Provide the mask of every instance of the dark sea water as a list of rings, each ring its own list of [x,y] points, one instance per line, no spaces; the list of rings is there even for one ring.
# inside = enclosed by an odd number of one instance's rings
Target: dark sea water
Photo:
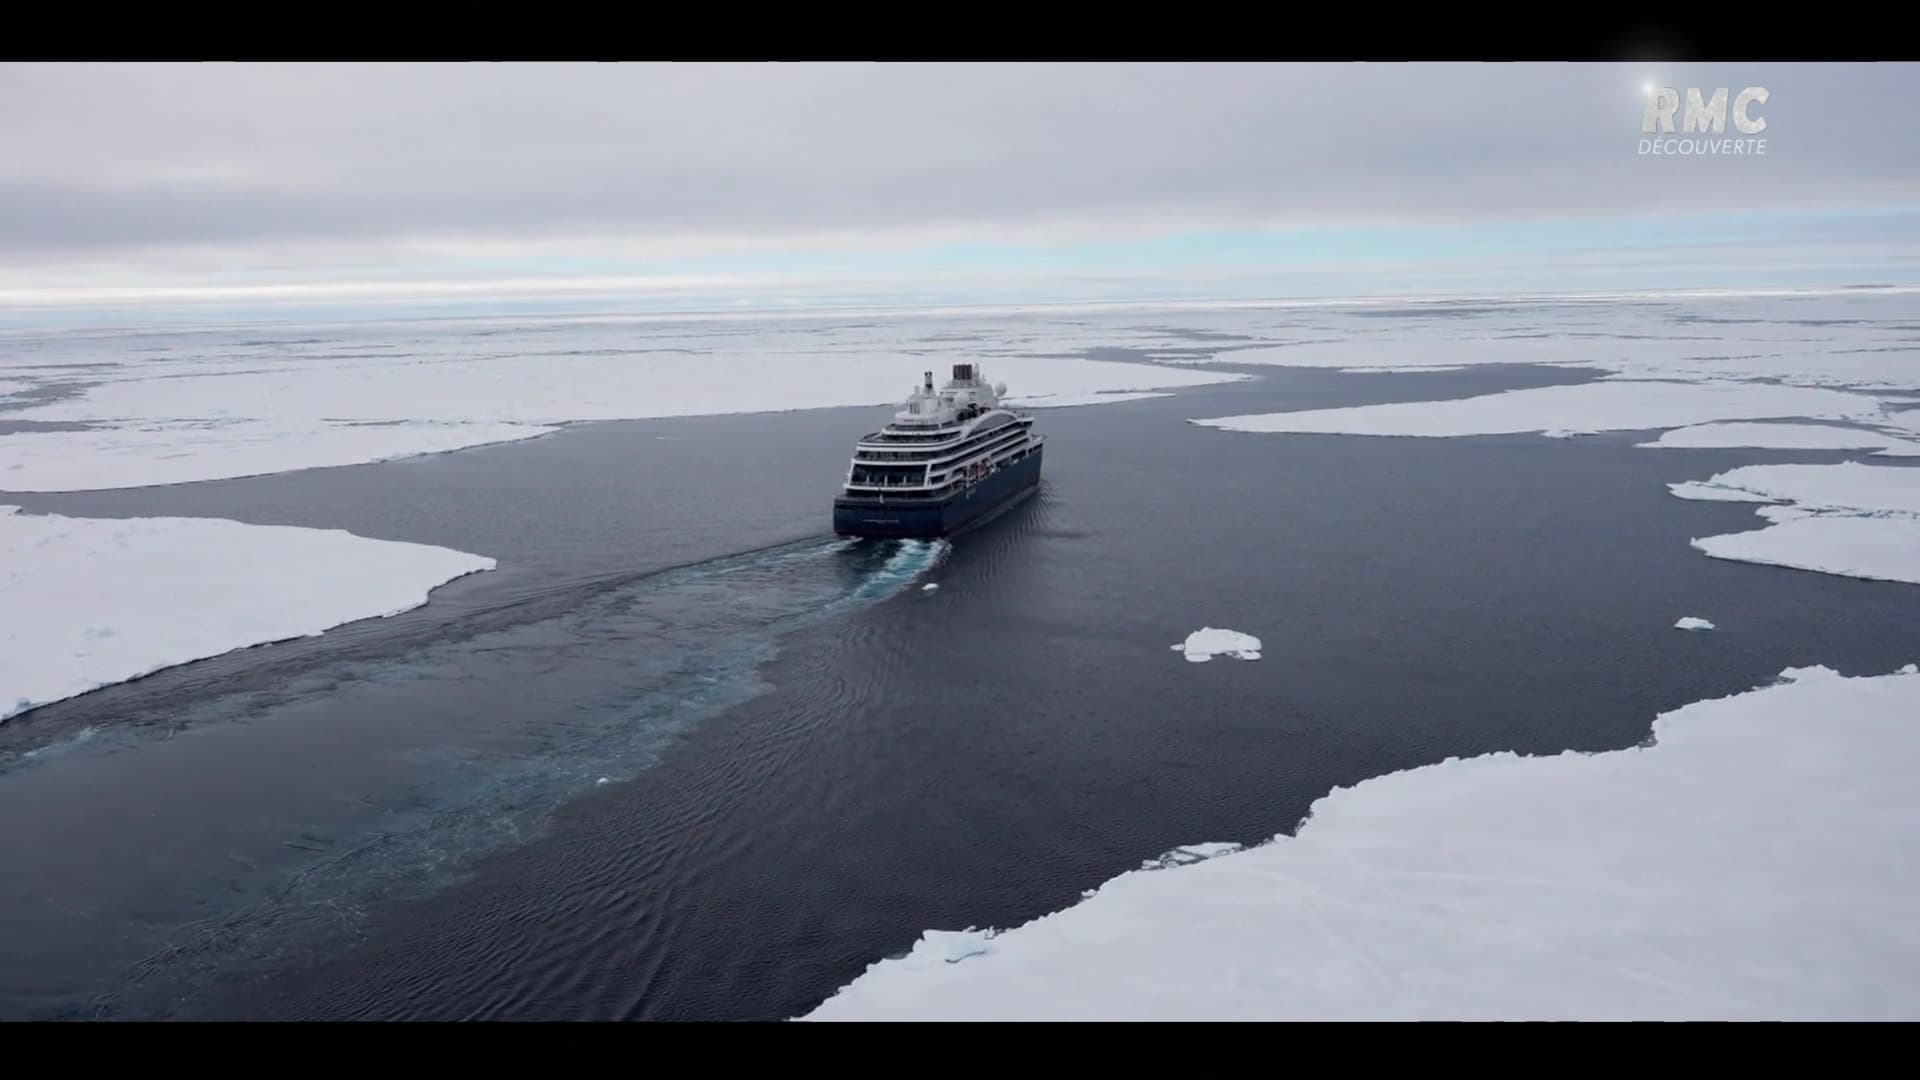
[[[452,583],[414,612],[187,666],[33,711],[1,729],[0,1017],[778,1019],[798,1015],[926,929],[1016,924],[1074,902],[1082,891],[1182,843],[1260,840],[1290,829],[1332,788],[1458,755],[1612,750],[1643,742],[1656,712],[1747,689],[1797,664],[1879,674],[1920,657],[1915,588],[1707,559],[1688,539],[1760,526],[1751,505],[1680,501],[1665,486],[1751,462],[1844,460],[1846,454],[1637,450],[1640,437],[1405,439],[1243,434],[1190,426],[1186,418],[1464,395],[1589,378],[1590,372],[1512,368],[1391,376],[1258,368],[1259,379],[1130,403],[1039,412],[1049,440],[1042,493],[992,524],[946,543],[849,543],[828,536],[829,503],[854,438],[887,413],[864,409],[582,425],[527,442],[367,466],[130,491],[5,497],[31,510],[90,516],[199,515],[334,528],[495,556],[501,568]],[[1188,664],[1170,646],[1209,624],[1260,636],[1264,659]],[[1683,614],[1714,620],[1710,635],[1673,630]]]

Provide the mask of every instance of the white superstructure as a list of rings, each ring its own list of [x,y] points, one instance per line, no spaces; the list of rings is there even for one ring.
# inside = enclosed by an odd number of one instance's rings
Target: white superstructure
[[[929,371],[884,429],[859,439],[846,478],[846,497],[939,498],[958,493],[1033,452],[1045,437],[1032,432],[1033,418],[999,404],[1006,386],[988,384],[977,364],[955,364],[952,378],[937,390]]]

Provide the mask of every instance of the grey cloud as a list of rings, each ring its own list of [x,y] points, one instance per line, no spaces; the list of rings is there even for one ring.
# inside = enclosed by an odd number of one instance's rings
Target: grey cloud
[[[648,64],[182,65],[15,65],[0,67],[0,264],[74,253],[171,246],[609,235],[622,237],[884,232],[929,227],[1045,228],[1056,222],[1165,223],[1443,219],[1909,204],[1920,200],[1920,141],[1903,105],[1920,98],[1920,65],[1146,65]],[[1664,161],[1636,156],[1643,77],[1678,87],[1767,85],[1767,157]]]

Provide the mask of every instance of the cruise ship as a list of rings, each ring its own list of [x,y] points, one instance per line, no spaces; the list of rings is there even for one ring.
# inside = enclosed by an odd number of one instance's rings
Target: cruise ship
[[[988,385],[978,364],[954,364],[951,379],[937,390],[930,371],[883,429],[858,440],[842,489],[834,501],[834,530],[841,536],[885,538],[944,537],[985,520],[1034,491],[1039,484],[1044,436],[1032,432],[1033,418],[1000,405],[1006,385]]]

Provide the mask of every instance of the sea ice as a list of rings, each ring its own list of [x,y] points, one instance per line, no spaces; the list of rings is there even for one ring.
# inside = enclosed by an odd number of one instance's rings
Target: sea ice
[[[1260,660],[1261,641],[1257,638],[1237,631],[1207,627],[1191,633],[1184,642],[1172,645],[1171,650],[1184,652],[1186,659],[1191,662],[1207,662],[1217,655],[1226,655],[1245,660]]]
[[[1649,448],[1745,448],[1835,450],[1873,450],[1884,456],[1920,456],[1920,442],[1862,429],[1824,425],[1777,423],[1727,422],[1684,427],[1666,431],[1656,440],[1637,445]]]
[[[1399,374],[1422,373],[1442,373],[1469,370],[1467,365],[1432,364],[1426,365],[1353,367],[1337,369],[1344,374]]]
[[[1400,403],[1202,419],[1192,423],[1237,431],[1440,437],[1547,432],[1557,434],[1673,427],[1727,419],[1802,418],[1869,420],[1883,418],[1881,402],[1873,396],[1833,390],[1740,382],[1673,382],[1603,381],[1517,390],[1465,399]]]
[[[1684,499],[1786,503],[1760,507],[1758,513],[1772,524],[1757,530],[1693,540],[1693,546],[1712,557],[1879,580],[1920,583],[1920,468],[1850,462],[1831,465],[1756,465],[1737,468],[1703,481],[1669,484],[1671,493]]]
[[[989,955],[993,948],[991,944],[995,931],[970,928],[963,931],[927,931],[914,944],[907,954],[888,961],[901,966],[903,970],[930,970],[955,965],[973,958]]]
[[[170,667],[249,646],[319,633],[348,622],[399,613],[425,604],[432,589],[462,575],[494,568],[495,560],[438,547],[363,538],[344,531],[257,525],[206,518],[85,519],[25,514],[0,506],[0,720],[31,708]]]
[[[1920,468],[1847,462],[1836,464],[1773,464],[1744,466],[1714,475],[1708,480],[1670,485],[1670,490],[1680,498],[1791,502],[1804,509],[1842,513],[1920,516]]]
[[[1778,522],[1760,530],[1695,539],[1691,545],[1711,557],[1868,579],[1920,584],[1920,519],[1864,516],[1816,515]]]
[[[28,357],[67,378],[74,363],[87,363],[87,378],[66,383],[69,397],[7,412],[9,420],[92,423],[94,431],[15,434],[0,463],[0,490],[63,490],[182,482],[370,461],[531,437],[566,422],[748,413],[897,403],[927,369],[944,379],[949,361],[978,361],[1018,399],[1039,406],[1111,403],[1188,386],[1243,380],[1241,373],[1054,355],[1003,357],[1003,350],[972,341],[928,342],[923,323],[874,320],[840,328],[802,319],[778,326],[700,322],[614,323],[604,327],[537,320],[501,327],[470,320],[424,332],[418,326],[326,327],[287,342],[236,341],[230,332],[99,339],[52,337]],[[23,366],[19,358],[0,356],[0,372]]]
[[[532,438],[558,429],[509,424],[358,423],[228,421],[156,423],[59,431],[0,434],[0,491],[35,492],[93,490],[171,484],[267,474],[310,468],[366,463]]]
[[[1786,670],[1776,684],[1660,714],[1651,745],[1604,753],[1523,757],[1504,752],[1398,772],[1335,791],[1317,801],[1295,835],[1186,866],[1124,873],[1078,904],[992,936],[990,949],[961,963],[936,962],[951,935],[929,933],[906,959],[879,961],[809,1014],[806,1019],[1336,1019],[1908,1019],[1920,1013],[1920,861],[1912,840],[1920,808],[1910,764],[1920,758],[1920,671],[1855,678],[1820,667]]]
[[[1703,618],[1689,616],[1680,618],[1675,624],[1675,628],[1685,630],[1709,631],[1715,629],[1715,624]]]
[[[1714,486],[1706,482],[1688,481],[1668,484],[1670,492],[1678,497],[1695,501],[1766,502],[1765,498],[1748,491]]]
[[[1172,396],[1164,392],[1096,392],[1092,393],[1068,393],[1040,396],[1010,396],[1006,403],[1014,408],[1031,409],[1114,403]]]
[[[1143,860],[1140,869],[1165,869],[1177,866],[1189,865],[1196,862],[1241,850],[1243,846],[1236,842],[1210,842],[1180,846],[1153,859]]]
[[[1918,347],[1911,334],[1920,297],[1912,288],[1795,293],[1612,295],[1487,298],[1466,303],[1329,303],[1299,310],[1293,319],[1255,318],[1235,324],[1222,312],[1209,313],[1213,323],[1262,339],[1251,347],[1233,346],[1197,363],[1329,368],[1345,371],[1438,371],[1492,364],[1524,364],[1597,369],[1617,378],[1682,380],[1755,379],[1791,385],[1911,391],[1920,385],[1913,364]]]
[[[783,349],[715,351],[710,346],[699,351],[625,351],[554,356],[494,355],[427,363],[368,359],[196,374],[192,368],[162,377],[131,375],[85,389],[75,397],[18,412],[18,419],[81,421],[165,420],[178,418],[271,420],[276,422],[401,421],[545,425],[573,421],[729,414],[897,403],[918,380],[924,365],[942,379],[941,361],[856,347],[841,351]],[[989,379],[1010,384],[1010,396],[1038,399],[1111,391],[1153,391],[1244,379],[1235,373],[1063,357],[1027,357],[985,365]],[[1098,400],[1119,400],[1109,392]]]

